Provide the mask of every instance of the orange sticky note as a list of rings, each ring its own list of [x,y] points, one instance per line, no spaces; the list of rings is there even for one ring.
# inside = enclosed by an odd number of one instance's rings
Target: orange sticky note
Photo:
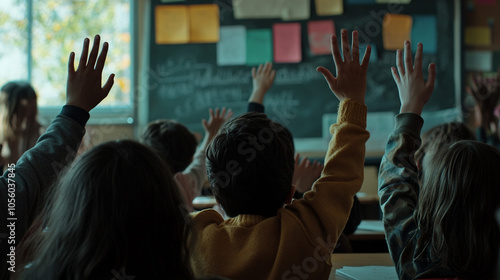
[[[492,43],[491,30],[489,27],[475,26],[473,27],[466,27],[465,30],[465,42],[467,46],[491,46]]]
[[[404,47],[404,40],[411,40],[412,17],[408,15],[390,14],[385,14],[383,21],[383,43],[384,49],[389,50],[393,50],[400,49]]]
[[[155,8],[155,40],[157,44],[174,44],[189,43],[189,18],[187,6],[181,5],[160,5]]]
[[[189,6],[190,32],[190,42],[195,43],[215,43],[219,41],[219,31],[220,27],[219,10],[219,6],[216,4],[204,4],[202,5],[193,5]]]
[[[301,53],[301,27],[300,23],[277,23],[273,25],[274,51],[274,61],[278,63],[296,63],[300,62],[302,58]]]
[[[333,20],[322,20],[320,21],[312,21],[308,22],[308,35],[310,48],[312,53],[320,55],[323,54],[331,54],[331,45],[330,41],[331,35],[335,33],[335,28]]]
[[[320,16],[336,15],[340,15],[343,14],[343,0],[316,0],[315,3],[316,10],[316,14]]]

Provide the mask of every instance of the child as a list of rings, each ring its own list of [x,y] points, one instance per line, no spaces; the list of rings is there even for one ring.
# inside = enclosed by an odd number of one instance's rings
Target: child
[[[104,44],[100,55],[98,56],[100,37],[96,36],[92,50],[87,62],[89,39],[85,40],[78,70],[73,69],[74,53],[70,54],[66,105],[48,128],[45,134],[41,136],[34,148],[25,153],[16,164],[12,163],[7,166],[7,170],[0,180],[1,209],[0,214],[0,232],[2,239],[0,243],[0,258],[2,279],[8,279],[8,270],[12,272],[20,268],[16,266],[15,253],[15,247],[23,237],[36,215],[36,210],[43,201],[41,195],[49,188],[61,169],[73,160],[79,145],[85,132],[84,127],[89,117],[88,112],[103,100],[109,92],[113,84],[114,75],[110,76],[104,87],[101,87],[101,78],[108,47],[108,43]]]
[[[34,89],[29,83],[18,81],[11,81],[2,86],[0,96],[0,143],[4,146],[0,151],[5,162],[2,166],[6,164],[15,163],[23,153],[34,146],[40,135],[41,126],[37,120],[37,97]]]
[[[142,136],[142,141],[158,153],[162,159],[166,162],[174,176],[177,185],[183,196],[185,202],[188,208],[192,209],[192,202],[195,197],[200,195],[203,186],[207,179],[205,163],[205,155],[207,147],[210,142],[217,133],[224,122],[228,120],[233,114],[231,110],[227,111],[224,107],[220,113],[218,108],[214,111],[210,109],[210,117],[208,121],[204,120],[202,122],[206,135],[196,151],[197,142],[195,136],[183,125],[172,120],[157,120],[149,123]]]
[[[225,221],[220,214],[211,209],[191,214],[191,229],[188,241],[195,276],[214,274],[233,279],[292,279],[298,275],[301,279],[327,279],[331,270],[330,255],[349,215],[354,194],[360,189],[363,179],[365,143],[370,134],[366,131],[366,108],[364,104],[366,87],[366,74],[370,51],[368,47],[361,66],[359,60],[358,33],[354,30],[352,58],[346,32],[345,28],[342,32],[342,44],[346,61],[341,58],[336,36],[332,36],[332,47],[337,73],[336,78],[324,67],[317,68],[325,77],[333,92],[340,101],[338,123],[331,126],[332,137],[321,178],[316,181],[311,191],[306,193],[303,199],[296,199],[289,205],[293,195],[292,179],[294,167],[294,153],[292,136],[283,126],[271,120],[261,113],[247,113],[227,122],[211,143],[207,151],[207,171],[211,187],[216,198],[231,218]]]
[[[491,146],[477,141],[464,140],[441,147],[424,165],[424,172],[420,186],[414,156],[420,145],[420,130],[424,122],[420,115],[433,90],[436,69],[434,64],[430,64],[428,81],[424,82],[422,70],[422,44],[418,45],[415,58],[415,67],[412,63],[410,42],[405,41],[404,65],[402,52],[397,50],[397,69],[392,67],[392,73],[398,87],[401,104],[400,114],[396,116],[396,122],[394,130],[390,136],[381,165],[379,177],[379,191],[387,242],[400,279],[419,279],[445,277],[457,277],[471,279],[487,279],[493,277],[499,247],[498,237],[500,233],[494,221],[495,210],[500,204],[500,174],[497,169],[500,164],[500,152]]]

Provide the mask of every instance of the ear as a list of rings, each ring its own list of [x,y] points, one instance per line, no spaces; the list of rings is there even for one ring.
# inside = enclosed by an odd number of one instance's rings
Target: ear
[[[290,204],[292,200],[296,190],[296,187],[293,185],[291,185],[290,192],[287,196],[284,202],[284,204]]]

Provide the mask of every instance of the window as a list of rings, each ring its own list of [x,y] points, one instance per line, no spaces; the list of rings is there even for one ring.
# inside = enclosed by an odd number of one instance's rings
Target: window
[[[65,101],[68,56],[71,51],[76,51],[76,65],[81,51],[83,39],[88,36],[92,41],[95,34],[100,34],[102,41],[108,41],[110,46],[103,75],[103,84],[111,73],[116,73],[115,84],[110,94],[100,105],[101,111],[124,117],[130,117],[133,111],[131,84],[132,78],[131,59],[132,55],[131,28],[131,0],[2,0],[3,9],[0,13],[0,85],[10,80],[29,80],[37,92],[38,96],[38,105],[42,116],[47,111],[51,116],[54,110],[58,111]]]

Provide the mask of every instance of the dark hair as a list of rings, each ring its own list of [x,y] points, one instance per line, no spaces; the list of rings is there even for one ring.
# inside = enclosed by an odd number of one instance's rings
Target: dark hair
[[[439,150],[432,157],[423,178],[422,186],[416,211],[416,219],[424,237],[429,239],[432,252],[443,264],[456,272],[459,277],[479,279],[486,279],[492,276],[498,255],[500,230],[495,222],[495,211],[500,205],[500,152],[493,146],[476,141],[468,140],[462,140]]]
[[[141,137],[143,142],[157,152],[160,156],[169,166],[173,174],[183,171],[192,162],[192,158],[196,151],[197,141],[194,135],[183,125],[175,121],[162,119],[150,122]]]
[[[30,242],[35,244],[30,266],[15,274],[17,279],[112,279],[115,273],[124,273],[142,279],[193,279],[188,260],[188,255],[186,242],[187,222],[182,206],[182,199],[166,165],[157,155],[146,146],[131,140],[119,140],[105,143],[97,146],[80,156],[59,181],[51,197],[51,201],[44,217],[46,223],[37,230]]]
[[[212,191],[218,201],[222,206],[228,216],[232,217],[242,214],[253,214],[268,217],[275,216],[278,209],[282,207],[287,196],[291,190],[294,167],[294,148],[292,135],[284,126],[269,119],[265,114],[252,112],[242,115],[227,122],[212,141],[207,150],[207,172]]]
[[[416,151],[415,156],[415,161],[421,168],[425,154],[431,151],[434,152],[441,149],[446,146],[454,143],[461,140],[476,140],[474,135],[463,122],[448,122],[433,127],[426,132],[422,136],[422,144],[420,148]]]
[[[0,109],[1,115],[0,119],[1,125],[1,129],[0,133],[3,139],[10,139],[16,137],[20,137],[15,133],[21,128],[17,127],[15,119],[18,115],[22,100],[33,100],[36,102],[37,98],[35,90],[28,82],[20,81],[12,81],[3,85],[0,90]],[[41,127],[36,119],[37,111],[37,106],[33,107],[34,112],[30,112],[29,119],[27,120],[33,128],[37,130]]]

